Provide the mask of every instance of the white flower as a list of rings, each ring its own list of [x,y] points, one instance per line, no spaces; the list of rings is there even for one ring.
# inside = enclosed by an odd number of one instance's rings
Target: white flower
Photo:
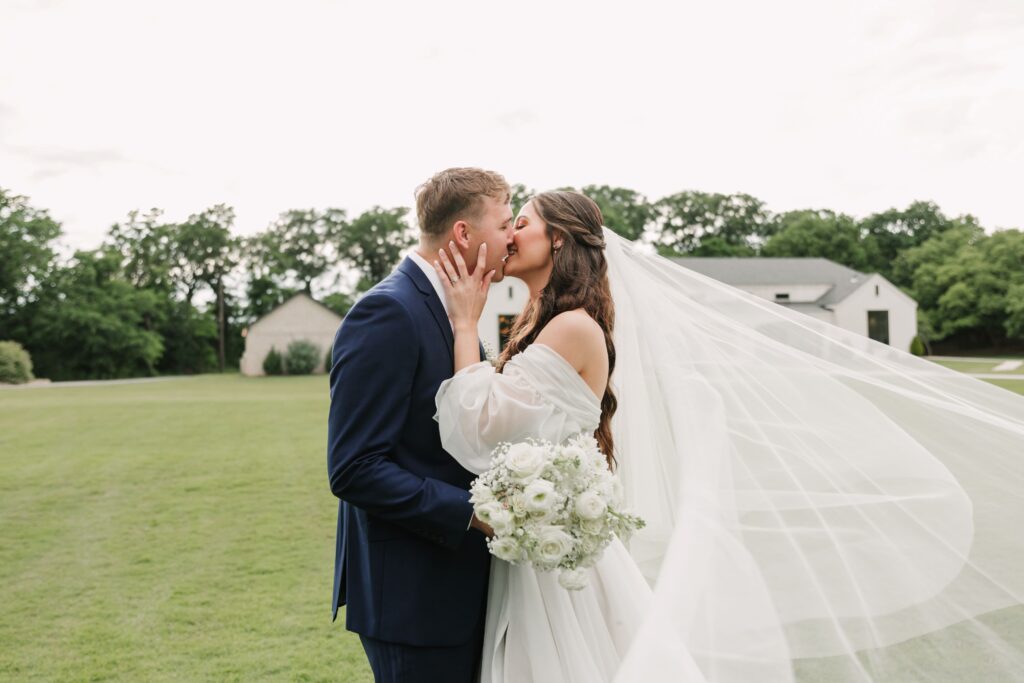
[[[584,588],[588,585],[588,577],[586,571],[582,569],[564,569],[560,572],[558,580],[560,585],[567,590],[580,590]]]
[[[515,525],[512,513],[508,510],[502,508],[496,511],[491,512],[489,516],[490,518],[488,523],[491,527],[496,535],[501,536],[508,536],[514,529]]]
[[[478,519],[489,525],[491,523],[492,515],[503,510],[501,504],[494,501],[475,506],[475,513]]]
[[[557,492],[553,483],[544,479],[537,479],[528,484],[524,491],[524,506],[526,510],[532,513],[547,513],[551,511],[557,502]]]
[[[496,501],[493,491],[490,488],[490,487],[478,480],[471,486],[471,502],[478,505]]]
[[[575,513],[583,520],[594,520],[602,517],[606,513],[607,506],[601,495],[597,491],[589,490],[578,496],[575,502]]]
[[[537,553],[540,560],[545,563],[556,564],[572,551],[573,538],[558,526],[546,526],[539,529],[537,535]]]
[[[603,541],[600,537],[587,535],[582,538],[580,542],[580,550],[583,555],[585,565],[593,564],[593,562],[587,563],[587,558],[592,558],[594,554],[602,547]],[[595,557],[593,561],[597,561]]]
[[[576,445],[569,445],[562,449],[562,456],[571,460],[578,460],[580,467],[587,467],[588,461],[587,452],[582,448]]]
[[[584,533],[590,535],[598,535],[604,530],[605,522],[603,516],[592,519],[581,519],[579,526]]]
[[[544,450],[540,447],[525,443],[519,443],[510,447],[505,457],[505,464],[510,472],[510,478],[516,483],[527,483],[539,476],[546,463]]]
[[[518,542],[513,538],[509,537],[492,539],[489,545],[491,553],[500,559],[510,562],[514,562],[521,559],[522,554]]]

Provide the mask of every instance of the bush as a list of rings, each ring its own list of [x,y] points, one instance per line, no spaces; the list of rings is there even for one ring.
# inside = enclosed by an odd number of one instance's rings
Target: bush
[[[919,336],[915,336],[912,341],[909,349],[910,353],[916,356],[921,356],[925,355],[925,348],[923,342]]]
[[[284,374],[284,367],[282,355],[273,347],[272,348],[263,361],[263,369],[266,375],[280,375]]]
[[[286,351],[284,364],[286,373],[290,375],[304,375],[311,374],[319,365],[321,358],[319,348],[311,342],[304,340],[297,340],[289,344]]]
[[[330,373],[333,363],[333,347],[328,347],[324,360],[324,367],[326,373]]]
[[[19,343],[11,341],[1,341],[0,346],[0,383],[20,384],[33,380],[31,359],[29,354]]]

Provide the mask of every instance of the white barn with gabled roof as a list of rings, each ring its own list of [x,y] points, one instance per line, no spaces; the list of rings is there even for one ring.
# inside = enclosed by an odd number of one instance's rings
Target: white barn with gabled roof
[[[264,375],[263,362],[272,348],[284,355],[289,344],[297,340],[306,340],[317,346],[320,356],[320,362],[314,373],[325,373],[325,360],[328,349],[333,345],[334,337],[342,320],[341,316],[304,293],[299,293],[257,320],[245,331],[245,350],[239,363],[242,374],[252,376]]]
[[[865,274],[824,258],[800,257],[676,257],[673,261],[687,268],[748,292],[862,335],[890,345],[901,351],[909,351],[912,340],[917,334],[917,302],[881,275],[874,273]]]

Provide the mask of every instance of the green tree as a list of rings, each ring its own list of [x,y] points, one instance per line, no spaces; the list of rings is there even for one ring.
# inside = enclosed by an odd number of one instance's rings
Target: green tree
[[[173,242],[174,272],[177,281],[185,293],[185,300],[191,304],[195,291],[204,284],[210,288],[215,298],[215,314],[218,330],[217,356],[219,369],[223,372],[225,365],[225,344],[227,329],[227,320],[225,302],[225,279],[239,261],[239,242],[231,234],[235,214],[231,207],[219,204],[191,216],[184,222],[176,226]]]
[[[162,211],[154,208],[145,213],[135,210],[129,212],[127,221],[114,224],[107,233],[106,244],[123,257],[121,267],[124,277],[135,286],[169,292],[174,290],[176,284],[171,273],[175,252],[176,225],[161,222]]]
[[[344,292],[333,292],[322,299],[321,303],[339,315],[343,317],[348,313],[354,303],[354,297]]]
[[[32,355],[38,375],[56,380],[98,378],[111,378],[153,375],[163,351],[163,342],[158,331],[163,311],[159,297],[152,290],[138,289],[120,275],[121,256],[112,250],[78,251],[69,265],[58,269],[41,285],[38,299],[31,304],[24,320],[31,320],[18,330],[18,335]]]
[[[53,243],[62,235],[61,226],[44,210],[31,207],[27,198],[0,188],[0,323],[14,314],[17,308],[27,301],[33,288],[46,277],[55,264],[56,256]]]
[[[954,337],[983,340],[988,346],[999,347],[1009,339],[1021,337],[1018,323],[1019,293],[1024,290],[1024,233],[1018,230],[1003,230],[987,235],[978,225],[960,224],[940,233],[918,246],[908,249],[899,256],[894,267],[897,276],[910,282],[910,292],[918,302],[922,314],[936,341]]]
[[[787,212],[778,217],[778,229],[766,242],[761,252],[762,256],[779,257],[817,257],[826,258],[854,269],[864,271],[869,270],[874,263],[873,242],[862,239],[861,229],[853,218],[827,210],[805,210]]]
[[[582,188],[582,192],[597,203],[601,210],[605,225],[616,233],[629,240],[637,240],[641,238],[645,230],[654,220],[656,216],[655,209],[644,196],[630,189],[603,185],[589,185]]]
[[[900,281],[894,270],[894,265],[901,252],[920,245],[932,238],[958,225],[978,227],[977,221],[973,216],[965,215],[953,220],[945,216],[935,203],[923,201],[915,201],[903,210],[892,208],[886,211],[873,214],[862,220],[860,225],[865,234],[865,239],[873,241],[872,255],[873,259],[871,269],[894,281],[897,285],[904,286],[910,283]]]
[[[249,243],[249,258],[260,261],[266,275],[280,285],[291,280],[299,283],[300,289],[312,296],[312,283],[334,264],[330,249],[332,238],[342,232],[347,224],[345,212],[339,209],[329,209],[322,211],[309,209],[286,211],[266,230]]]
[[[656,243],[660,252],[665,255],[682,254],[697,256],[708,255],[720,255],[725,251],[730,251],[732,255],[755,255],[757,248],[776,230],[775,220],[762,201],[747,194],[725,194],[684,191],[661,199],[653,205],[657,213]]]
[[[511,185],[511,207],[514,215],[518,215],[522,207],[536,192],[520,183]]]
[[[356,291],[365,291],[388,275],[399,261],[402,252],[414,243],[415,237],[405,219],[408,208],[386,209],[374,206],[337,232],[336,239],[339,254],[361,275]]]

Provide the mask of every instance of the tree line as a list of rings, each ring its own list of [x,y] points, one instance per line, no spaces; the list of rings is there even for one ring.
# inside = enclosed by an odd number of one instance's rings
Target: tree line
[[[319,300],[342,316],[360,294],[387,275],[417,238],[406,207],[375,207],[351,218],[343,208],[286,210],[255,236],[237,236],[233,208],[217,204],[178,222],[166,221],[161,210],[131,211],[125,220],[111,226],[99,247],[61,257],[62,226],[44,208],[34,207],[28,198],[0,187],[0,339],[18,342],[30,353],[36,375],[56,380],[198,373],[236,367],[244,346],[241,330],[297,292],[325,293]],[[904,209],[889,209],[860,219],[825,209],[773,212],[752,195],[684,191],[653,201],[628,188],[591,185],[579,189],[600,204],[607,226],[626,238],[650,243],[663,255],[718,256],[822,256],[863,272],[879,272],[920,302],[919,330],[926,342],[960,348],[1024,346],[1024,233],[1013,228],[987,234],[972,215],[948,217],[932,202],[915,202]],[[520,184],[514,187],[513,208],[517,210],[533,192]]]

